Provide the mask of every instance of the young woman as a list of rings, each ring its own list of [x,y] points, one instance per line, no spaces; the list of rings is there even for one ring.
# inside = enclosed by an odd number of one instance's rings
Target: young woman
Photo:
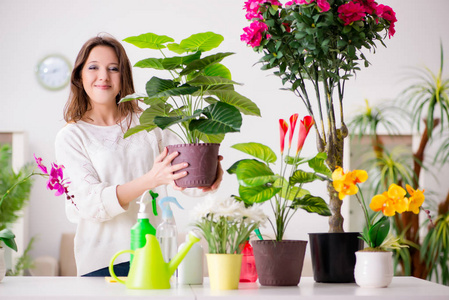
[[[130,248],[130,229],[136,222],[138,206],[134,200],[150,189],[163,197],[167,194],[165,186],[170,185],[176,190],[183,190],[174,184],[174,180],[186,176],[187,172],[173,173],[188,166],[185,164],[170,165],[172,161],[179,153],[167,154],[166,144],[180,143],[172,132],[156,129],[150,132],[142,131],[125,139],[123,136],[127,129],[138,124],[138,117],[141,110],[136,102],[118,103],[121,97],[134,93],[131,65],[123,47],[116,39],[106,36],[98,36],[87,41],[82,47],[76,59],[71,78],[71,92],[64,110],[64,118],[67,124],[57,135],[55,143],[57,163],[64,165],[66,175],[71,182],[70,191],[74,196],[75,205],[67,200],[66,211],[69,220],[77,224],[75,240],[75,256],[78,275],[93,276],[109,276],[107,267],[114,253]],[[126,256],[122,255],[117,260],[118,264],[115,268],[117,276],[126,276],[129,269],[129,263],[125,261]],[[220,164],[216,182],[209,188],[202,188],[203,192],[219,188],[223,172]],[[153,226],[157,227],[158,219],[151,219]]]

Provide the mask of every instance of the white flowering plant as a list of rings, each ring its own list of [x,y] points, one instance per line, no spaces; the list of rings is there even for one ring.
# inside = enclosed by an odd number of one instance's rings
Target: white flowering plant
[[[250,207],[245,207],[244,203],[235,199],[234,197],[217,197],[210,195],[206,197],[205,201],[195,206],[192,212],[192,217],[194,221],[194,226],[198,228],[208,243],[209,249],[209,253],[220,254],[240,254],[243,247],[241,247],[253,231],[266,223],[267,218],[260,205],[254,205]]]

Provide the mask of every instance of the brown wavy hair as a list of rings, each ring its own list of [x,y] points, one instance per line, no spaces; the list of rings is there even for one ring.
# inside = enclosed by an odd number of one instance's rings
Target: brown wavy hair
[[[137,101],[130,101],[119,104],[120,98],[135,92],[132,74],[132,68],[124,48],[118,40],[108,35],[99,35],[90,39],[84,44],[79,52],[75,62],[71,76],[70,86],[71,90],[68,100],[64,108],[64,118],[66,122],[71,123],[76,122],[82,119],[87,111],[91,109],[89,98],[84,89],[82,83],[81,72],[92,49],[98,46],[107,46],[112,48],[118,57],[119,65],[121,89],[116,97],[116,101],[120,115],[122,118],[132,113],[143,111],[139,107]],[[128,127],[129,129],[132,118],[129,118]]]

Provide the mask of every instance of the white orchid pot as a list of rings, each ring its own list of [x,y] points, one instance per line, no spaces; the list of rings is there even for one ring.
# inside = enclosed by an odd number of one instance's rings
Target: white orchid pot
[[[0,248],[0,282],[2,281],[5,276],[6,272],[6,268],[4,256],[5,250],[4,248]]]
[[[355,266],[354,273],[355,280],[357,285],[364,288],[380,288],[387,287],[391,282],[394,274],[393,269],[393,265],[392,252],[370,252],[358,251],[355,253],[356,257],[356,262]]]

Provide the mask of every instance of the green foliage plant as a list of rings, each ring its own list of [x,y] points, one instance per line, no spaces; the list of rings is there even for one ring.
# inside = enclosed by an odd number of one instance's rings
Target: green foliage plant
[[[150,131],[158,127],[164,129],[177,125],[180,132],[175,131],[185,143],[193,143],[206,142],[219,143],[223,140],[226,133],[239,132],[242,122],[242,114],[260,116],[260,111],[256,104],[236,91],[234,86],[240,84],[232,80],[230,70],[221,63],[223,59],[233,54],[232,52],[224,52],[201,56],[206,52],[218,47],[224,39],[221,35],[210,32],[205,32],[192,35],[179,43],[174,43],[174,39],[168,36],[149,33],[126,38],[123,40],[140,48],[156,50],[162,54],[162,58],[147,58],[137,62],[134,66],[140,68],[148,68],[163,72],[168,75],[169,79],[153,76],[146,84],[146,94],[135,93],[120,100],[122,102],[140,99],[148,106],[140,117],[140,125],[130,129],[125,133],[125,137],[143,130]],[[165,51],[170,51],[177,55],[168,57]]]
[[[317,135],[318,152],[325,152],[327,156],[327,165],[333,172],[338,166],[343,167],[343,140],[349,134],[345,122],[343,106],[345,84],[360,68],[360,62],[366,67],[370,65],[365,55],[367,51],[375,51],[377,42],[385,46],[383,40],[388,36],[393,36],[396,19],[394,11],[389,7],[373,1],[337,0],[306,1],[300,0],[290,1],[284,5],[276,0],[250,0],[251,5],[246,5],[247,11],[246,18],[253,23],[244,29],[245,34],[240,37],[263,56],[259,61],[262,65],[262,70],[270,70],[280,78],[286,90],[292,91],[303,103],[311,116],[316,120],[315,127]],[[343,217],[341,213],[341,203],[331,185],[327,184],[332,215],[329,219],[329,232],[343,232]]]
[[[316,181],[324,181],[329,180],[331,173],[325,162],[327,157],[325,153],[321,153],[309,158],[300,157],[301,150],[309,129],[300,130],[304,126],[310,128],[314,122],[307,122],[307,117],[301,122],[298,140],[299,144],[295,156],[290,156],[290,146],[295,126],[296,120],[290,128],[291,132],[288,150],[284,156],[284,140],[282,136],[287,133],[288,127],[280,126],[285,129],[281,135],[281,157],[279,161],[274,151],[268,146],[253,142],[236,144],[231,147],[251,156],[251,159],[243,159],[236,162],[226,171],[230,174],[236,174],[239,185],[239,196],[235,197],[249,206],[270,201],[275,220],[268,220],[274,232],[276,241],[282,241],[290,220],[298,210],[302,209],[310,213],[316,213],[322,216],[330,216],[331,213],[326,202],[320,197],[312,195],[309,191],[304,188],[304,184]],[[271,168],[280,165],[279,174]],[[312,171],[306,171],[300,168],[307,165]],[[281,118],[280,124],[284,123]],[[292,117],[289,122],[292,124]]]

